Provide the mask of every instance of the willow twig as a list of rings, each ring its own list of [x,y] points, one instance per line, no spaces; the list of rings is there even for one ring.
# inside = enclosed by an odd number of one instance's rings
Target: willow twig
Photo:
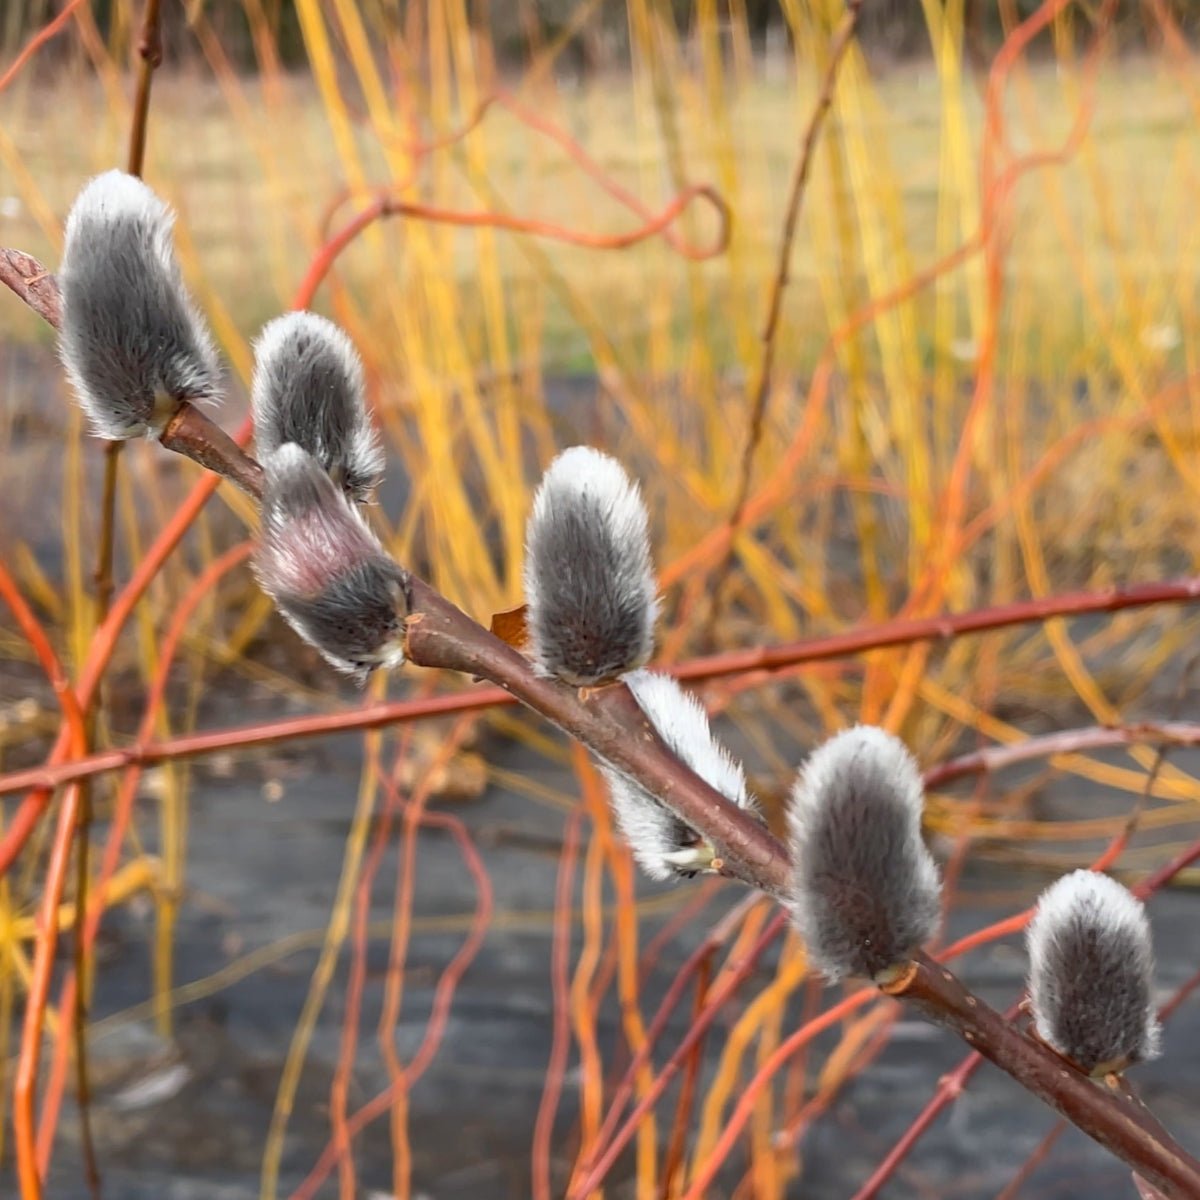
[[[741,460],[736,496],[727,523],[730,535],[722,563],[718,567],[706,626],[711,631],[719,620],[721,601],[725,593],[724,581],[731,575],[728,569],[735,551],[736,533],[742,521],[747,503],[755,458],[764,430],[766,409],[771,387],[775,352],[785,292],[788,283],[795,233],[820,131],[831,106],[841,63],[851,44],[863,0],[848,0],[845,11],[833,35],[828,61],[817,99],[801,140],[801,147],[792,176],[776,267],[761,339],[762,354],[752,398],[748,432]]]
[[[1124,1084],[1099,1085],[1060,1057],[1045,1044],[1019,1031],[1003,1016],[966,988],[949,970],[921,952],[904,982],[889,991],[921,1010],[930,1020],[953,1029],[977,1052],[994,1063],[1089,1136],[1132,1167],[1172,1200],[1191,1200],[1200,1195],[1200,1165],[1175,1141]]]

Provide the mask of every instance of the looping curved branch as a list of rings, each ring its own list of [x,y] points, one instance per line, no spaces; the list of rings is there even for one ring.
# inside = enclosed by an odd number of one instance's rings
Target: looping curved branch
[[[698,183],[687,188],[639,227],[624,233],[612,234],[592,234],[553,222],[490,211],[460,211],[403,200],[389,193],[382,195],[344,224],[315,254],[296,294],[295,307],[306,307],[340,254],[370,225],[382,219],[401,216],[442,224],[473,228],[489,228],[544,238],[584,248],[603,250],[626,249],[666,231],[695,200],[706,200],[716,213],[719,223],[718,231],[709,247],[688,247],[679,251],[687,257],[698,261],[724,253],[729,241],[732,219],[728,203],[715,187]]]

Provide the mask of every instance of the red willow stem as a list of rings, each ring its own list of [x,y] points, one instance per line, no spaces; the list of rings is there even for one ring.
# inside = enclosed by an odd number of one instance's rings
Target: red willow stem
[[[776,671],[807,663],[849,657],[883,647],[983,633],[1022,624],[1039,623],[1060,616],[1163,604],[1188,604],[1200,599],[1200,576],[1095,593],[1074,593],[931,618],[886,622],[843,633],[811,638],[755,650],[735,651],[695,658],[681,664],[660,666],[683,681],[702,681],[747,674],[753,670]],[[422,699],[411,699],[359,707],[346,712],[318,714],[134,744],[65,763],[46,765],[0,775],[0,795],[34,788],[49,789],[83,777],[139,765],[352,730],[358,730],[515,704],[517,698],[499,687],[489,687]],[[1200,724],[1181,722],[1141,722],[1118,727],[1096,726],[1031,738],[1009,746],[983,749],[932,767],[924,774],[927,787],[939,786],[966,775],[995,771],[1013,764],[1051,755],[1155,741],[1184,745],[1200,743]]]
[[[683,996],[691,979],[710,956],[731,937],[758,901],[758,897],[747,897],[717,921],[676,973],[647,1030],[641,1046],[630,1061],[620,1082],[614,1090],[605,1118],[591,1148],[582,1155],[574,1175],[583,1176],[592,1171],[602,1149],[607,1148],[617,1129],[626,1104],[633,1091],[638,1073],[647,1062],[672,1013]],[[694,1017],[691,1028],[697,1039],[688,1045],[697,1044],[704,1031],[782,929],[783,923],[777,914],[753,947],[715,995],[710,995],[705,1009]],[[681,1046],[677,1053],[680,1063],[686,1059],[687,1048]]]
[[[991,774],[1021,763],[1054,756],[1136,744],[1157,742],[1161,745],[1188,746],[1200,744],[1200,723],[1147,721],[1115,726],[1090,726],[1026,738],[1014,743],[984,748],[938,764],[925,772],[924,778],[927,788],[938,787],[961,777],[978,774]]]
[[[616,1108],[616,1099],[597,1139],[597,1148],[577,1172],[585,1177],[568,1192],[567,1200],[586,1200],[600,1184],[636,1131],[641,1119],[652,1108],[675,1077],[685,1067],[691,1048],[704,1037],[707,1030],[754,968],[764,952],[785,927],[786,919],[784,912],[777,912],[770,920],[744,958],[712,993],[704,1009],[694,1021],[677,1048],[619,1130],[605,1143],[604,1138]],[[631,1065],[626,1077],[631,1078],[638,1067],[648,1058],[655,1039],[663,1026],[668,1011],[665,1000],[639,1054]],[[699,961],[699,949],[688,963]]]
[[[551,1143],[554,1123],[568,1062],[570,1039],[568,1002],[570,946],[570,911],[573,879],[584,809],[575,808],[565,829],[563,850],[559,865],[554,912],[551,972],[553,995],[552,1039],[549,1061],[544,1079],[543,1090],[535,1121],[531,1154],[531,1190],[535,1200],[551,1200]]]

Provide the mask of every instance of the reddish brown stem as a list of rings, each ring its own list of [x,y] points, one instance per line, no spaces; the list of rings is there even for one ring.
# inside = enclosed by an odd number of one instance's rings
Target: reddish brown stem
[[[140,61],[131,126],[127,169],[129,174],[139,176],[143,173],[151,87],[154,72],[162,60],[162,47],[159,23],[160,0],[146,0],[137,46],[137,51]]]
[[[1021,1166],[1017,1173],[997,1196],[995,1200],[1016,1200],[1021,1189],[1038,1166],[1049,1154],[1060,1137],[1069,1127],[1067,1122],[1060,1119],[1051,1128],[1038,1145]]]
[[[536,675],[526,657],[482,628],[423,581],[409,577],[408,657],[417,665],[448,669],[489,679],[643,785],[720,848],[728,873],[779,897],[787,892],[788,858],[783,847],[759,821],[745,813],[682,764],[663,743],[625,686],[620,684],[584,691]]]
[[[951,1028],[971,1046],[1101,1145],[1126,1162],[1172,1200],[1193,1200],[1200,1195],[1200,1165],[1166,1133],[1140,1102],[1127,1092],[1098,1084],[1074,1068],[1046,1046],[1020,1032],[1006,1018],[968,990],[949,970],[923,953],[918,955],[905,982],[892,992],[914,1006],[935,1023]]]
[[[696,1083],[700,1066],[704,1043],[702,1037],[693,1046],[688,1056],[676,1109],[675,1123],[670,1138],[659,1191],[659,1200],[669,1200],[673,1193],[673,1182],[677,1171],[682,1165],[692,1113]],[[696,989],[692,1013],[694,1023],[704,1011],[711,971],[711,957],[707,957],[701,961],[697,976]]]
[[[184,400],[167,423],[161,435],[161,444],[166,448],[190,458],[207,469],[229,480],[255,499],[262,499],[263,475],[261,466],[199,408]]]
[[[35,258],[18,250],[0,247],[0,281],[7,285],[23,302],[55,329],[59,327],[61,320],[61,295],[56,279]]]
[[[1079,593],[928,619],[889,622],[844,633],[808,639],[757,650],[731,652],[693,659],[668,670],[682,680],[700,681],[744,674],[756,669],[779,670],[810,662],[850,656],[877,648],[942,637],[948,638],[1050,619],[1055,616],[1168,603],[1192,603],[1200,594],[1200,579],[1190,578],[1097,593]],[[396,701],[334,714],[319,714],[134,745],[59,764],[26,769],[0,776],[0,795],[31,789],[45,790],[90,775],[178,758],[195,757],[237,747],[248,747],[472,711],[516,703],[516,697],[499,688],[484,688],[426,699]],[[1196,725],[1172,722],[1149,722],[1112,729],[1097,727],[1032,739],[1013,746],[980,751],[932,768],[925,775],[927,787],[938,786],[960,776],[1047,754],[1125,744],[1141,740],[1190,744]]]
[[[926,786],[933,788],[967,775],[993,773],[1023,762],[1060,755],[1135,744],[1156,742],[1163,746],[1187,746],[1200,744],[1200,724],[1183,722],[1139,722],[1117,727],[1096,726],[1060,731],[1047,735],[1027,738],[1009,745],[989,747],[940,763],[925,773]]]
[[[761,337],[762,355],[752,400],[748,434],[743,451],[736,496],[727,523],[730,534],[723,561],[713,574],[719,585],[715,588],[707,622],[711,631],[719,617],[724,580],[732,576],[727,567],[735,551],[735,535],[742,521],[749,493],[755,457],[762,437],[766,408],[770,393],[775,350],[798,220],[821,128],[832,104],[839,69],[852,40],[863,0],[848,0],[845,11],[831,41],[828,61],[817,99],[802,138],[800,152],[794,168],[766,319]]]

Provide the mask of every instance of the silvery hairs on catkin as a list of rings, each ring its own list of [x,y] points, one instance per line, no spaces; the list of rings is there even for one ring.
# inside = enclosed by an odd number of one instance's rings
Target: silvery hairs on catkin
[[[266,456],[288,442],[301,446],[354,500],[367,501],[383,476],[383,451],[368,414],[362,363],[350,338],[336,324],[310,312],[292,312],[273,319],[263,328],[255,344],[255,367],[252,388],[252,403],[256,450]]]
[[[940,884],[937,869],[920,835],[925,792],[918,766],[902,742],[879,728],[861,725],[836,735],[809,755],[794,786],[788,816],[792,857],[791,910],[814,965],[830,980],[862,975],[883,983],[936,933],[940,910]]]
[[[288,444],[266,457],[261,533],[253,564],[258,581],[294,630],[334,666],[362,683],[375,667],[396,667],[404,661],[403,638],[407,610],[404,572],[388,556],[355,507],[312,458],[298,446]]]
[[[695,696],[685,691],[672,676],[638,669],[622,677],[644,713],[663,741],[685,765],[732,803],[757,817],[758,804],[747,788],[743,770],[713,735],[706,711]],[[601,762],[616,820],[640,867],[652,878],[688,877],[710,868],[716,851],[705,839],[666,805],[608,763]]]
[[[1026,935],[1030,961],[1029,990],[1035,1028],[1042,1039],[1088,1073],[1102,1074],[1157,1055],[1161,1031],[1153,1004],[1154,961],[1150,926],[1143,906],[1125,887],[1105,875],[1080,869],[1060,879],[1042,894]]]
[[[562,452],[549,466],[536,494],[527,527],[524,578],[531,657],[538,672],[583,687],[605,682],[646,663],[652,651],[658,606],[648,534],[648,521],[639,490],[614,459],[587,446],[578,446]]]
[[[172,245],[173,214],[151,189],[134,176],[112,170],[91,180],[80,192],[67,219],[60,282],[63,304],[59,340],[60,355],[69,378],[95,434],[112,440],[158,435],[180,401],[213,401],[220,395],[220,367],[210,336],[185,287]]]

